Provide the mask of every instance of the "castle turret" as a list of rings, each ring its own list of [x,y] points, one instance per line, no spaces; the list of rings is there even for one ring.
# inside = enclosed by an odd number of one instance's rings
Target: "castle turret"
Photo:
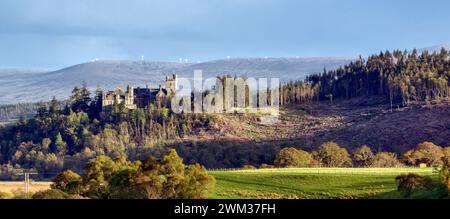
[[[134,90],[132,86],[128,85],[127,88],[127,93],[131,95],[133,95]]]
[[[125,94],[125,104],[128,109],[135,109],[136,107],[134,95],[134,88],[132,86],[128,85],[127,88],[127,90]]]
[[[175,74],[173,74],[172,77],[170,77],[166,76],[166,86],[167,94],[168,96],[172,96],[175,95],[176,90],[177,86],[177,75]]]

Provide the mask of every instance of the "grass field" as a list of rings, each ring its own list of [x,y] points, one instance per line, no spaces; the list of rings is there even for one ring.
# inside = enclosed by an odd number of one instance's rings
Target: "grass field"
[[[438,178],[432,168],[419,169],[415,168],[363,169],[338,169],[334,168],[326,169],[320,169],[273,169],[253,170],[231,171],[212,171],[211,174],[217,179],[216,189],[211,198],[235,199],[249,199],[253,198],[260,199],[272,198],[279,199],[348,199],[362,198],[364,199],[379,198],[385,198],[395,199],[403,197],[396,190],[396,186],[395,177],[403,173],[416,173],[422,175],[428,175],[435,179]],[[431,191],[425,194],[420,194],[413,198],[438,198],[439,195],[437,191]]]
[[[209,198],[218,199],[266,199],[270,198],[277,199],[350,199],[361,198],[365,199],[382,198],[398,199],[403,197],[396,191],[396,186],[395,177],[404,173],[416,173],[422,175],[428,175],[435,179],[438,177],[432,168],[391,168],[385,169],[377,168],[373,169],[365,168],[360,169],[342,168],[309,168],[307,169],[271,169],[249,170],[223,171],[210,171],[210,174],[214,176],[217,182],[214,194]],[[14,194],[20,194],[24,186],[23,182],[0,182],[0,192],[4,192]],[[30,188],[32,193],[37,191],[49,189],[51,183],[47,182],[33,182]],[[436,191],[430,191],[430,192],[418,194],[415,198],[438,198],[440,193]]]
[[[0,181],[0,192],[11,194],[18,195],[22,194],[24,191],[24,182],[15,182],[9,181],[11,182],[6,182]],[[30,193],[34,193],[38,191],[46,190],[50,188],[50,182],[31,182],[30,187]]]

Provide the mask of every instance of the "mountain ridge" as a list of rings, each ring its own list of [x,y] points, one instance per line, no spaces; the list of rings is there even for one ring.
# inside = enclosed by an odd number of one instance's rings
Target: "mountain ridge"
[[[33,73],[34,74],[22,73],[9,73],[0,71],[0,104],[7,104],[24,102],[49,100],[54,96],[60,99],[67,99],[73,87],[79,85],[85,80],[88,84],[90,89],[94,90],[98,85],[104,89],[113,89],[117,86],[125,86],[129,84],[136,86],[142,86],[149,85],[155,87],[164,82],[165,76],[171,74],[177,74],[181,77],[192,78],[194,70],[202,70],[204,78],[227,74],[252,77],[277,77],[284,81],[300,79],[311,73],[322,72],[324,68],[329,69],[337,68],[351,62],[353,58],[313,57],[311,58],[241,58],[225,59],[196,63],[182,63],[163,61],[106,60],[92,61],[71,66],[54,71]]]

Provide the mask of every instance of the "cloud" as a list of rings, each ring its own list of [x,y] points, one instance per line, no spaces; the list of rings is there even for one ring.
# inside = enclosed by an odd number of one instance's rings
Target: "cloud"
[[[117,59],[138,57],[142,54],[151,59],[176,60],[180,57],[187,57],[192,60],[204,60],[234,56],[346,56],[366,54],[392,48],[424,47],[449,40],[450,31],[445,27],[450,20],[447,10],[449,3],[443,0],[436,0],[432,3],[415,0],[394,1],[350,0],[318,0],[314,1],[288,0],[98,0],[1,0],[0,5],[0,66],[48,66],[54,68],[64,67],[68,64],[76,64],[95,57],[101,57]]]
[[[170,1],[120,0],[80,0],[76,1],[58,0],[27,1],[21,0],[7,0],[0,3],[0,16],[1,32],[14,33],[52,34],[107,35],[150,35],[154,34],[159,35],[187,30],[202,32],[206,31],[214,25],[221,25],[220,21],[228,16],[240,11],[246,11],[251,7],[255,10],[258,6],[257,1],[251,0],[244,1],[230,0],[226,1],[208,0],[174,0]],[[230,16],[229,20],[234,19]]]

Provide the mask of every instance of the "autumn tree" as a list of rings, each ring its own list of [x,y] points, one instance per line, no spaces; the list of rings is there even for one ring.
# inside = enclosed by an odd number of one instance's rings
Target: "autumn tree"
[[[443,158],[445,161],[446,162],[449,164],[450,164],[450,147],[445,147],[444,149],[443,147],[444,158]]]
[[[314,151],[314,153],[313,154],[316,160],[320,162],[322,166],[327,167],[342,167],[351,166],[352,162],[349,155],[347,150],[344,148],[340,147],[337,143],[333,142],[326,142],[322,144]]]
[[[108,198],[109,194],[108,190],[109,182],[115,173],[121,170],[130,168],[133,164],[121,157],[114,159],[114,160],[106,156],[99,156],[89,162],[85,168],[84,173],[82,176],[82,181],[84,188],[85,192],[82,194],[88,197],[93,198],[103,199]]]
[[[169,199],[180,198],[184,199],[201,198],[205,198],[210,194],[214,187],[215,183],[215,179],[207,173],[204,167],[197,164],[189,165],[184,165],[181,158],[178,155],[175,150],[169,150],[161,161],[159,161],[153,157],[150,157],[146,160],[136,169],[127,169],[120,171],[111,178],[109,189],[111,198],[128,198],[151,199]]]
[[[299,167],[297,168],[306,167],[311,167],[313,163],[313,160],[312,155],[307,152],[302,150],[298,150],[294,148],[290,147],[291,148],[284,148],[279,151],[276,156],[274,163],[276,167],[282,168],[286,168]]]
[[[82,180],[81,176],[74,172],[70,170],[68,170],[59,174],[55,177],[52,179],[53,183],[51,184],[51,188],[54,189],[60,190],[66,193],[71,194],[81,194],[82,192]]]
[[[353,164],[359,167],[367,167],[371,166],[374,158],[374,155],[371,149],[371,148],[366,145],[364,145],[362,146],[357,148],[352,151],[352,155],[351,155],[353,162]]]
[[[404,154],[402,159],[406,164],[413,165],[418,165],[422,163],[424,163],[430,166],[436,167],[437,166],[442,166],[443,162],[442,160],[445,156],[444,151],[441,147],[434,144],[430,142],[424,142],[419,144],[412,150],[408,151]]]
[[[398,159],[397,160],[397,156],[395,153],[385,152],[378,152],[373,158],[372,163],[370,167],[383,168],[387,168],[398,167],[402,166]]]

